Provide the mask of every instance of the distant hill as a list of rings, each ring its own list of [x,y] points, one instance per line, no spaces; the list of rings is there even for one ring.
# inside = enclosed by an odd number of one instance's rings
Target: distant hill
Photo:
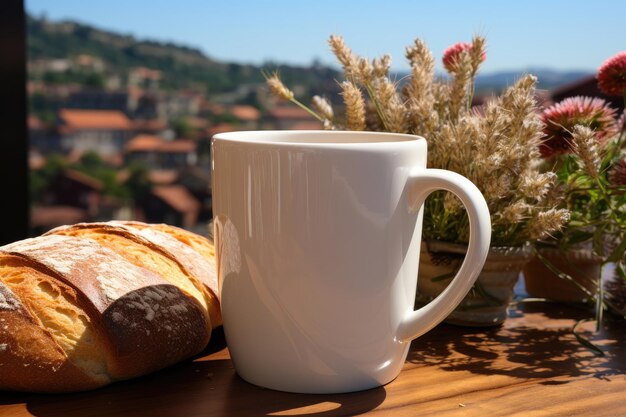
[[[478,92],[499,91],[512,84],[522,75],[528,73],[532,74],[538,77],[538,88],[548,90],[571,82],[590,75],[590,72],[580,71],[557,71],[545,68],[529,68],[529,69],[517,71],[506,71],[484,74],[479,74],[476,80],[476,89]]]
[[[124,77],[132,67],[143,66],[163,72],[162,89],[191,89],[204,91],[210,94],[234,91],[244,84],[263,83],[262,71],[272,71],[278,68],[285,83],[296,90],[302,97],[309,97],[314,94],[323,94],[335,101],[340,99],[336,81],[342,78],[340,71],[323,66],[301,67],[268,63],[262,66],[215,61],[196,48],[171,43],[137,39],[133,36],[120,34],[96,28],[89,25],[70,21],[54,22],[28,16],[28,60],[59,58],[68,58],[82,54],[87,54],[99,57],[106,63],[106,71]],[[558,71],[542,68],[531,68],[526,70],[480,74],[477,79],[476,90],[478,94],[496,92],[511,84],[524,73],[533,73],[539,77],[539,88],[550,89],[570,82],[590,74],[579,71]],[[82,82],[85,78],[76,76],[75,82]],[[398,74],[397,79],[402,79],[405,74]]]
[[[262,70],[271,71],[280,67],[281,76],[287,84],[304,86],[303,94],[325,92],[326,90],[337,91],[335,80],[340,76],[336,70],[319,66],[310,68],[299,67],[269,63],[264,67],[244,64],[220,62],[212,59],[197,49],[182,45],[137,39],[133,37],[99,29],[89,25],[70,21],[54,22],[29,16],[27,20],[27,40],[29,60],[60,58],[69,58],[82,54],[92,55],[101,58],[106,64],[106,73],[114,73],[125,76],[131,68],[141,66],[161,71],[163,75],[161,86],[166,89],[204,89],[209,93],[215,93],[231,91],[243,84],[263,82]]]

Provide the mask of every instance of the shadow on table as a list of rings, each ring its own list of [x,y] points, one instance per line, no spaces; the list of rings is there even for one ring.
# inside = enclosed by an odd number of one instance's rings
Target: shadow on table
[[[504,327],[488,328],[466,328],[448,325],[442,325],[426,335],[414,341],[407,360],[414,364],[430,366],[435,365],[446,371],[467,371],[478,374],[514,376],[520,378],[546,378],[588,376],[604,379],[614,376],[624,376],[626,372],[626,338],[623,322],[612,322],[609,318],[600,334],[594,336],[590,330],[583,333],[606,353],[604,357],[598,357],[578,342],[572,331],[574,323],[578,320],[589,317],[592,313],[583,309],[548,303],[519,303],[518,310],[512,310],[514,324],[506,323]],[[543,384],[558,384],[567,382],[546,380]],[[545,324],[549,319],[550,325]]]
[[[316,395],[293,394],[263,389],[247,383],[237,376],[230,360],[225,357],[221,359],[219,351],[225,348],[223,332],[217,331],[207,349],[193,361],[189,361],[141,378],[120,382],[107,387],[84,393],[45,395],[0,392],[0,405],[25,404],[28,412],[36,416],[48,417],[101,416],[148,416],[152,417],[165,416],[286,416],[293,415],[323,417],[348,416],[364,413],[375,408],[385,400],[386,392],[384,387],[350,394]],[[206,361],[205,356],[217,352],[216,357]]]

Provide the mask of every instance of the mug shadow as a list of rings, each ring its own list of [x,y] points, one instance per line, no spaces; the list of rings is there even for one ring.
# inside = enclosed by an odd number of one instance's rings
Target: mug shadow
[[[436,366],[445,371],[468,371],[475,374],[512,376],[527,379],[542,379],[585,376],[601,379],[626,375],[626,338],[622,323],[607,320],[600,334],[593,335],[591,324],[584,327],[583,334],[604,351],[605,357],[599,357],[579,343],[572,331],[575,321],[591,316],[588,311],[570,306],[545,303],[519,303],[516,312],[514,308],[511,315],[521,317],[524,323],[492,328],[466,328],[444,324],[413,342],[407,361],[417,365]],[[553,385],[567,382],[546,380],[540,384]],[[548,327],[541,324],[549,319],[558,325]]]
[[[0,392],[0,405],[24,404],[31,415],[46,417],[100,416],[155,416],[288,416],[293,415],[319,417],[334,417],[361,414],[376,408],[386,397],[386,391],[384,387],[348,394],[312,395],[287,393],[265,389],[247,383],[236,374],[233,365],[226,352],[223,332],[220,328],[215,331],[207,348],[193,359],[144,377],[120,382],[92,391],[68,394],[40,394]]]

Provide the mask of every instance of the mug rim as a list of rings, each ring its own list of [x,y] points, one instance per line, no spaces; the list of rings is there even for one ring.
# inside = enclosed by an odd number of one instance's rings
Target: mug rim
[[[338,148],[364,146],[383,147],[407,145],[426,142],[426,139],[421,136],[410,134],[387,132],[359,131],[313,130],[243,130],[241,131],[225,132],[216,134],[212,137],[212,141],[218,140],[222,141],[253,145],[296,146],[325,147]],[[310,140],[296,139],[310,136],[314,138],[320,134],[325,136],[344,137],[343,140],[332,141]],[[361,140],[348,140],[348,137],[357,137]],[[362,140],[363,136],[370,140]],[[273,139],[267,139],[270,135]]]

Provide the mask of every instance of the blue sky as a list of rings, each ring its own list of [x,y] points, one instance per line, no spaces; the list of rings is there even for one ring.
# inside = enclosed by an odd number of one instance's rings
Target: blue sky
[[[573,1],[560,0],[476,1],[447,0],[431,1],[388,0],[383,2],[347,0],[280,1],[154,0],[110,0],[104,1],[68,0],[26,0],[26,11],[40,17],[41,13],[54,20],[69,18],[142,38],[171,41],[197,47],[215,59],[248,63],[260,63],[266,60],[296,64],[310,64],[315,57],[324,63],[335,64],[325,42],[330,34],[341,34],[356,53],[371,57],[390,52],[394,59],[394,68],[400,71],[407,68],[403,58],[404,48],[418,36],[426,41],[437,57],[453,42],[470,40],[474,32],[486,35],[488,42],[488,57],[482,72],[525,69],[541,67],[562,70],[595,70],[609,56],[626,49],[626,1],[615,0]]]

